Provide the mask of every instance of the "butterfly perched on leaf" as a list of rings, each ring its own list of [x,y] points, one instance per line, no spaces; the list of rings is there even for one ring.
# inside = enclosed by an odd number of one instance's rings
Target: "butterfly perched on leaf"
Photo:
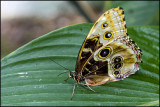
[[[129,37],[127,33],[124,11],[121,7],[117,7],[110,10],[104,13],[96,22],[91,29],[89,33],[83,43],[79,52],[77,59],[75,70],[75,72],[70,72],[69,77],[74,79],[75,80],[74,89],[73,87],[72,99],[74,93],[75,87],[77,83],[81,84],[86,86],[93,91],[95,91],[88,86],[94,86],[103,84],[109,82],[117,81],[122,80],[132,74],[135,74],[139,69],[138,65],[142,62],[142,54],[141,50],[134,41],[132,41]]]

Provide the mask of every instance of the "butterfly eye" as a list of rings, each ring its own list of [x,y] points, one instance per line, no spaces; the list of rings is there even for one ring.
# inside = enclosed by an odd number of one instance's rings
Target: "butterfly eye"
[[[115,76],[119,76],[117,75],[121,73],[118,71],[114,71],[113,74]]]
[[[72,78],[74,77],[73,73],[71,72],[70,71],[69,77]]]
[[[101,26],[103,29],[107,27],[108,27],[108,23],[106,22],[104,22]]]
[[[106,48],[102,49],[99,53],[99,57],[101,58],[105,58],[110,55],[111,51],[111,49],[109,48]]]
[[[113,63],[118,63],[122,61],[122,59],[119,55],[119,57],[115,57],[113,61],[115,62]]]
[[[113,35],[113,33],[109,31],[110,32],[106,32],[104,35],[104,39],[110,39]]]

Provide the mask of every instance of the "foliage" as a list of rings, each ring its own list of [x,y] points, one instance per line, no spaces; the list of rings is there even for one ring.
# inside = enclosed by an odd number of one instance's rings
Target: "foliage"
[[[128,30],[129,35],[138,45],[142,49],[143,55],[143,64],[140,65],[140,70],[135,74],[129,77],[122,81],[107,83],[103,85],[91,87],[98,92],[95,93],[86,88],[85,88],[80,85],[76,86],[75,94],[72,101],[70,99],[72,92],[73,85],[74,81],[70,79],[66,82],[62,81],[67,78],[68,74],[64,74],[58,77],[57,75],[62,72],[66,71],[61,67],[50,60],[50,58],[54,59],[57,62],[73,71],[74,71],[77,57],[81,45],[93,24],[85,24],[73,25],[53,31],[32,41],[18,49],[2,59],[1,64],[2,71],[1,74],[1,102],[3,106],[9,106],[13,105],[20,106],[35,106],[41,105],[50,106],[48,105],[61,106],[65,105],[72,106],[80,106],[84,105],[88,106],[117,105],[121,106],[132,105],[146,105],[146,106],[159,104],[159,61],[159,35],[159,26],[145,26],[129,27]]]

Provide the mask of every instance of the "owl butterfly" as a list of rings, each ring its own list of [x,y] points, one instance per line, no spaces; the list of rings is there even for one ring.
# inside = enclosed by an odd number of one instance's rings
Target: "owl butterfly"
[[[77,61],[75,69],[75,72],[70,72],[69,77],[74,79],[76,81],[75,82],[71,99],[72,99],[74,92],[76,84],[78,83],[86,86],[93,91],[89,86],[94,86],[103,84],[109,82],[117,81],[122,80],[132,74],[136,73],[139,69],[138,64],[142,63],[142,53],[140,49],[135,42],[130,39],[127,33],[126,24],[123,10],[121,7],[117,7],[110,10],[104,13],[96,22],[93,26],[88,35],[84,41],[78,55]]]

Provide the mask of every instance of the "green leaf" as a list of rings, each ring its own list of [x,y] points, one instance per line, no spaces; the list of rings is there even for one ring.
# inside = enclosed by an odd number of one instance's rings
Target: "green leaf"
[[[159,2],[157,1],[107,1],[106,4],[106,11],[112,8],[119,6],[123,8],[124,9],[125,17],[125,18],[127,22],[127,26],[144,25],[159,25]]]
[[[84,87],[80,85],[76,86],[75,94],[72,101],[70,99],[73,87],[74,80],[70,79],[66,82],[62,80],[67,79],[68,73],[58,76],[57,75],[65,71],[64,69],[50,60],[53,59],[60,64],[73,71],[74,71],[77,57],[81,45],[93,24],[88,24],[84,24],[74,25],[59,29],[42,36],[32,41],[18,49],[2,59],[1,64],[2,71],[1,74],[1,102],[3,106],[9,106],[13,105],[20,106],[36,106],[41,105],[50,106],[48,105],[57,106],[80,106],[84,105],[89,106],[103,106],[101,105],[110,106],[122,106],[133,105],[131,106],[140,105],[158,105],[159,103],[159,66],[159,35],[159,26],[146,26],[132,27],[128,28],[128,32],[130,37],[135,41],[142,50],[143,54],[143,62],[140,66],[140,70],[135,74],[127,78],[122,81],[113,82],[98,86],[91,86],[98,93],[95,93]]]

